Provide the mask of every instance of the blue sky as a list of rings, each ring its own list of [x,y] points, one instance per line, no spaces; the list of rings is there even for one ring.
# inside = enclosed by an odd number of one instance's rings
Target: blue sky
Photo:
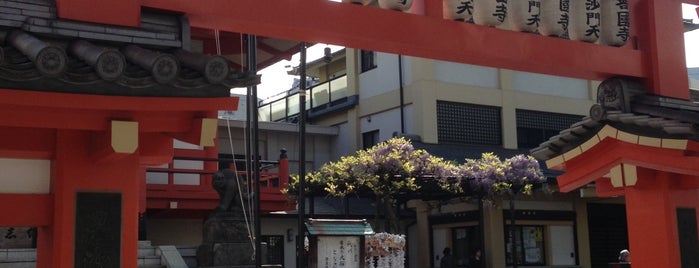
[[[262,82],[258,87],[258,96],[263,99],[267,97],[289,89],[293,82],[294,77],[286,74],[290,67],[299,65],[300,56],[296,53],[290,61],[283,60],[269,67],[259,71],[262,76]],[[685,51],[687,63],[687,67],[699,67],[699,29],[691,32],[685,33]],[[307,52],[307,59],[309,62],[317,59],[323,56],[323,51],[326,46],[330,46],[333,53],[343,47],[337,46],[322,44],[318,44],[309,48]],[[683,19],[692,19],[694,24],[699,24],[699,20],[696,9],[698,6],[683,4]],[[245,94],[245,89],[232,89],[233,94]]]

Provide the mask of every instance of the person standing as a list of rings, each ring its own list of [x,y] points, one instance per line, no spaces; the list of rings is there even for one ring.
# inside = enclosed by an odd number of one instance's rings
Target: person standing
[[[443,256],[440,261],[440,268],[455,268],[455,262],[453,256],[449,247],[445,247],[443,251]]]
[[[618,260],[622,263],[627,263],[631,262],[630,259],[630,251],[626,249],[625,249],[620,252]]]
[[[482,254],[481,249],[476,248],[472,256],[469,258],[468,263],[468,268],[483,268]]]

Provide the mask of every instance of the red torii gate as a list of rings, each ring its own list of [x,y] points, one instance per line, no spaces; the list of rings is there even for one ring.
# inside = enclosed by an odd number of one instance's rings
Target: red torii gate
[[[443,19],[441,0],[416,0],[411,14],[321,0],[279,0],[271,1],[249,0],[123,0],[101,1],[97,6],[92,0],[57,0],[58,18],[125,26],[137,26],[143,8],[184,13],[193,27],[313,42],[319,42],[421,57],[578,78],[602,80],[614,76],[642,77],[649,93],[687,100],[689,95],[683,47],[680,0],[628,0],[632,14],[630,43],[620,48],[584,43],[461,23]],[[3,111],[10,113],[18,108],[27,112],[18,119],[5,119],[2,124],[11,135],[3,134],[2,156],[30,156],[46,158],[48,153],[62,161],[55,169],[53,197],[42,196],[28,203],[39,205],[46,214],[20,217],[16,222],[52,222],[53,228],[40,238],[38,266],[72,267],[74,208],[75,197],[70,195],[79,188],[124,191],[124,211],[137,211],[137,182],[119,182],[120,175],[137,176],[142,170],[138,163],[159,162],[171,155],[168,140],[157,134],[160,128],[181,136],[197,136],[205,121],[215,109],[231,108],[231,104],[209,99],[172,101],[165,99],[150,99],[148,103],[137,101],[135,106],[129,106],[130,101],[113,97],[66,96],[6,90],[3,94]],[[699,205],[695,183],[685,183],[681,192],[683,202],[672,202],[675,189],[666,185],[670,177],[667,171],[647,172],[649,186],[642,191],[627,186],[631,247],[634,252],[634,267],[679,267],[677,248],[671,241],[676,231],[671,207],[657,204],[680,204],[695,208]],[[47,112],[59,111],[55,118],[67,120],[80,112],[59,103],[92,103],[85,108],[104,117],[77,116],[72,128],[136,135],[150,144],[139,149],[141,158],[128,153],[114,151],[104,144],[110,138],[97,139],[95,151],[90,152],[71,149],[82,148],[92,138],[74,131],[32,132],[32,127],[55,124],[39,117]],[[136,220],[132,214],[123,212],[121,267],[136,267]],[[124,116],[124,111],[135,111],[147,131],[133,129],[133,123],[115,121],[106,126],[103,119]],[[84,167],[92,164],[86,157],[98,153],[111,165],[105,170]],[[645,219],[648,204],[660,210],[658,215],[637,228],[636,224]],[[80,180],[78,185],[65,183],[68,178],[90,178],[104,176],[104,183],[97,180]],[[651,229],[665,242],[657,243],[643,239]],[[27,199],[27,196],[3,196],[4,203]],[[696,181],[699,167],[688,167],[692,182]],[[28,144],[37,140],[42,141],[29,147],[17,147],[15,139]],[[167,121],[163,113],[178,113],[177,120]],[[176,107],[162,110],[147,107],[157,102],[160,107]],[[51,210],[48,204],[51,198],[59,203]],[[582,180],[573,171],[571,181]],[[699,4],[696,0],[685,0],[686,3]],[[35,103],[36,99],[51,100]],[[154,114],[154,120],[145,119]]]

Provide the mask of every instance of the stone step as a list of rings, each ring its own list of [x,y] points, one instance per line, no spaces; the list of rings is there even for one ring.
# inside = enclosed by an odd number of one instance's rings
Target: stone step
[[[162,266],[161,262],[161,258],[162,257],[153,255],[153,256],[138,257],[138,267],[160,267]]]
[[[0,268],[36,268],[36,263],[34,262],[0,262]]]
[[[152,248],[139,248],[138,251],[138,257],[155,256],[156,254],[156,248],[154,247],[150,247]]]

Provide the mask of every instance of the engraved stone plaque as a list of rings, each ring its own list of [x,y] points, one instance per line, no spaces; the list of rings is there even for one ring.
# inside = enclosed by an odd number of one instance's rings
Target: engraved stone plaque
[[[121,229],[122,197],[120,193],[78,192],[76,198],[75,235],[75,244],[74,267],[79,268],[117,268],[121,267]]]

